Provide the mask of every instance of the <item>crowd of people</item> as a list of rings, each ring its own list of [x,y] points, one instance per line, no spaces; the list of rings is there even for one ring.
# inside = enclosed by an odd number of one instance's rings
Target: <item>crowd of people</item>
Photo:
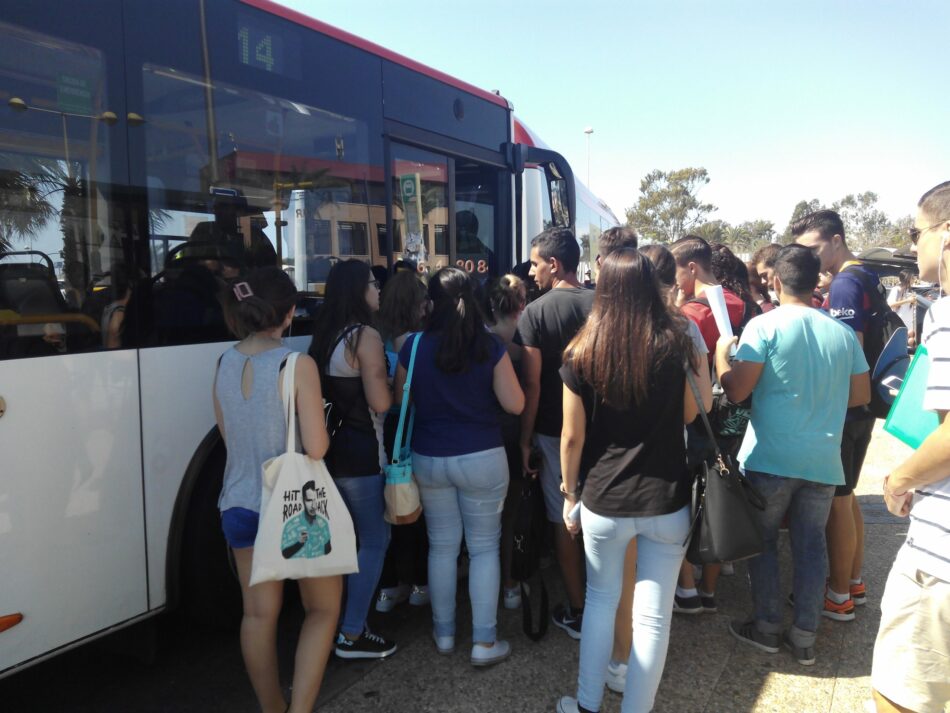
[[[214,410],[229,452],[220,504],[222,528],[237,562],[244,600],[241,645],[247,670],[263,711],[311,711],[331,652],[344,659],[389,657],[398,645],[367,626],[369,608],[385,613],[400,603],[432,607],[432,640],[439,654],[455,651],[458,568],[463,542],[467,552],[473,666],[493,666],[510,656],[511,645],[497,636],[497,609],[519,607],[524,591],[512,577],[512,494],[524,479],[538,479],[566,600],[553,610],[552,623],[581,644],[576,694],[557,701],[558,713],[601,711],[605,685],[623,695],[623,713],[651,711],[666,660],[672,616],[715,612],[717,579],[730,562],[694,568],[684,558],[691,529],[691,493],[697,467],[711,457],[711,442],[694,424],[701,411],[713,415],[716,443],[764,497],[762,553],[748,561],[751,607],[749,619],[730,622],[729,631],[740,642],[772,654],[785,647],[801,665],[815,664],[819,621],[851,622],[869,598],[863,575],[863,518],[854,493],[875,420],[868,408],[884,292],[877,275],[850,252],[840,216],[823,209],[792,224],[793,244],[764,246],[745,264],[727,247],[690,235],[667,246],[642,245],[629,227],[609,228],[600,238],[594,289],[579,281],[580,247],[571,229],[551,228],[532,239],[528,282],[511,273],[485,285],[457,267],[440,268],[424,283],[411,267],[387,276],[354,259],[331,268],[309,351],[295,362],[295,386],[302,448],[311,458],[323,458],[351,514],[358,543],[358,573],[299,580],[304,611],[289,706],[279,686],[275,638],[283,583],[248,585],[261,496],[261,464],[283,450],[286,430],[280,391],[281,371],[290,351],[280,339],[293,317],[297,294],[290,279],[278,268],[258,268],[237,285],[226,306],[230,328],[242,340],[222,355],[215,378]],[[885,586],[872,678],[878,711],[937,711],[950,699],[950,429],[944,422],[885,482],[885,502],[893,514],[911,517],[910,530]],[[397,416],[405,392],[415,410],[411,462],[424,513],[415,524],[390,526],[385,520],[383,468],[393,453]],[[950,265],[950,181],[923,195],[911,238],[916,246],[921,279],[940,282]],[[928,311],[920,337],[933,363],[923,406],[944,416],[949,409],[950,303],[944,297]],[[789,529],[793,572],[792,592],[779,591],[779,530]],[[710,300],[720,285],[733,335],[721,335]],[[327,431],[324,402],[335,410],[333,433]],[[792,608],[791,626],[785,626],[786,601]]]

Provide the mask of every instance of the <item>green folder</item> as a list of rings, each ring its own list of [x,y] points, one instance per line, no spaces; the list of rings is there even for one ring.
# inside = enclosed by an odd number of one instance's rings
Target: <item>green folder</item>
[[[919,346],[901,384],[899,391],[888,414],[884,427],[886,431],[913,448],[917,448],[940,425],[936,412],[923,409],[923,403],[930,366],[930,360],[925,346]]]

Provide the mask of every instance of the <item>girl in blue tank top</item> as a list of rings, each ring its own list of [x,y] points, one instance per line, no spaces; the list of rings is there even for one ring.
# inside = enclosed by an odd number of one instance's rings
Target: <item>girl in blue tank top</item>
[[[306,616],[299,637],[290,705],[286,703],[278,676],[276,626],[282,603],[283,581],[270,581],[248,586],[260,509],[262,463],[285,451],[286,424],[280,390],[283,365],[291,351],[283,345],[281,337],[292,321],[298,294],[290,278],[277,266],[255,269],[225,295],[225,309],[230,329],[242,340],[221,356],[215,377],[213,399],[217,424],[227,447],[227,460],[219,506],[224,534],[233,551],[241,585],[244,611],[241,626],[241,646],[246,668],[262,711],[302,713],[311,711],[317,697],[333,641],[342,590],[342,576],[300,579],[298,585]],[[323,401],[318,371],[313,360],[303,354],[297,360],[294,377],[300,439],[307,455],[322,459],[330,443],[323,417]]]

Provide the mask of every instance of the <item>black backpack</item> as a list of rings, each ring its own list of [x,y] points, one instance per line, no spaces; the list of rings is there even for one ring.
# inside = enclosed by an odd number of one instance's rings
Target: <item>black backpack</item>
[[[544,505],[538,480],[527,478],[513,485],[518,488],[518,499],[513,527],[513,543],[511,565],[511,577],[518,582],[521,590],[523,625],[524,632],[531,640],[536,641],[543,637],[547,630],[549,614],[548,594],[544,580],[539,569],[546,524]],[[540,596],[537,628],[534,627],[529,589],[525,583],[537,573],[538,587]]]
[[[878,361],[889,342],[896,334],[902,334],[906,345],[906,328],[902,320],[887,304],[885,289],[877,278],[856,264],[844,269],[859,280],[864,291],[870,298],[870,310],[867,327],[863,335],[863,350],[872,374],[878,373],[878,377],[871,380],[871,401],[867,409],[877,418],[886,418],[892,402],[885,399],[882,394],[887,392],[880,382],[884,377],[895,375],[895,364],[879,365]],[[896,361],[903,361],[905,370],[909,357],[905,349]]]

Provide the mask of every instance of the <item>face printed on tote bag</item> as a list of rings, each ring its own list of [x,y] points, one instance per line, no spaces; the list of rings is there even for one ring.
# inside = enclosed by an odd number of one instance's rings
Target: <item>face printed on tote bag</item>
[[[284,490],[283,495],[283,519],[284,523],[281,542],[281,551],[284,559],[299,558],[314,558],[329,554],[331,550],[331,541],[326,489],[316,486],[314,481],[307,481],[300,490]]]

